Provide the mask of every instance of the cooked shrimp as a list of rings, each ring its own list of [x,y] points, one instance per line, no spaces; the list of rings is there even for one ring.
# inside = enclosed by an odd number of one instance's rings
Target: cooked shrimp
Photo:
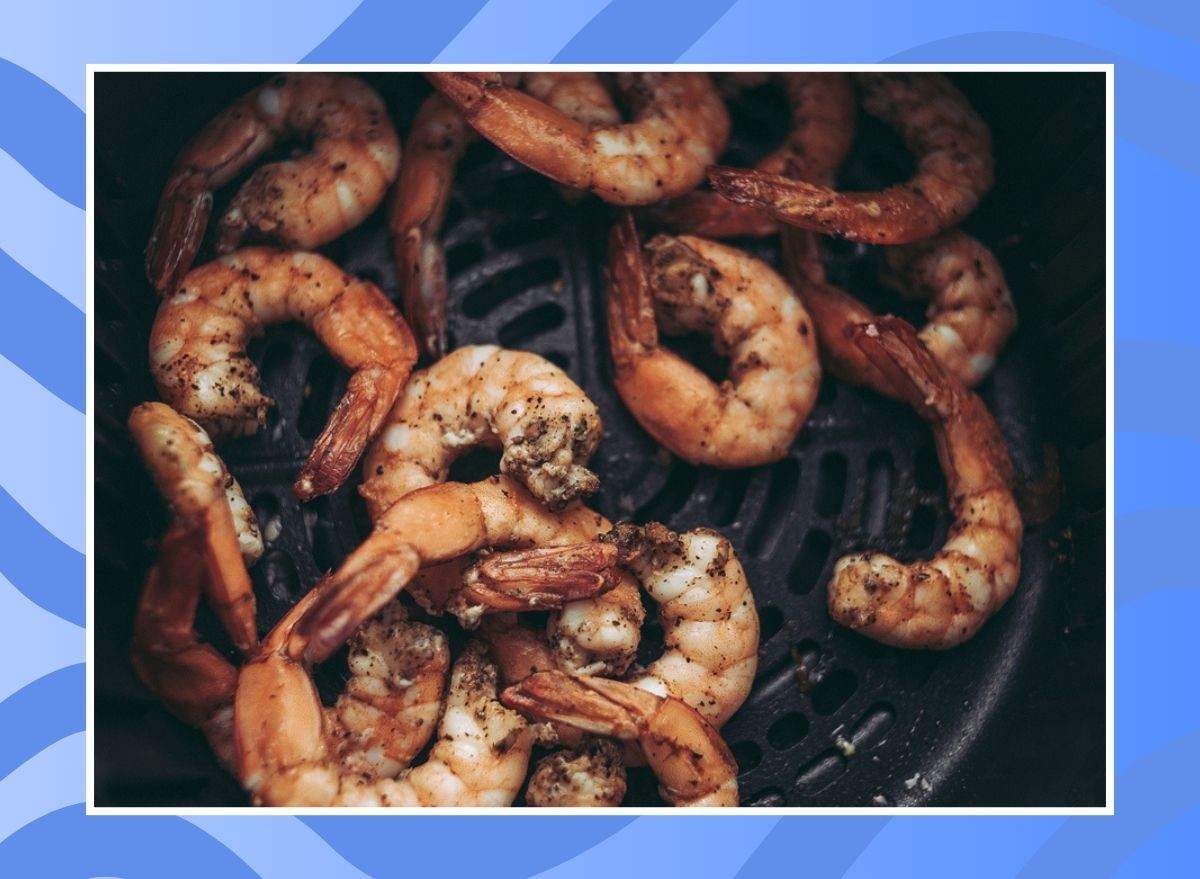
[[[236,669],[216,648],[202,642],[194,629],[194,619],[202,593],[212,590],[212,581],[226,575],[220,568],[242,564],[232,526],[214,528],[214,522],[229,519],[227,507],[215,504],[205,509],[176,517],[160,544],[157,562],[149,572],[137,606],[131,649],[131,664],[138,677],[175,717],[203,732],[221,765],[231,772],[236,771],[237,759],[233,736],[233,704],[237,678]]]
[[[578,504],[552,514],[517,483],[506,477],[494,477],[472,484],[444,483],[415,491],[398,500],[376,524],[375,530],[345,561],[333,575],[312,611],[299,623],[294,641],[315,663],[325,660],[358,626],[409,585],[421,567],[442,563],[488,548],[544,547],[585,542],[608,525],[604,518]],[[597,650],[605,646],[615,658],[635,654],[642,618],[631,609],[616,619],[604,641],[589,645]],[[560,588],[567,599],[581,581],[572,574],[559,579],[548,575],[537,587],[540,594]],[[582,582],[595,583],[594,577]]]
[[[578,746],[557,751],[544,757],[537,762],[528,782],[525,795],[527,805],[535,807],[607,807],[618,806],[624,798],[627,788],[626,774],[620,748],[609,738],[588,738]]]
[[[881,318],[852,330],[852,340],[881,375],[932,426],[940,462],[946,478],[954,521],[945,545],[932,559],[906,565],[883,553],[867,552],[846,556],[837,562],[827,597],[833,619],[874,639],[895,646],[942,650],[966,642],[1011,596],[1019,579],[1023,524],[1011,490],[1012,468],[1003,436],[981,399],[941,366],[922,345],[911,326],[897,318]]]
[[[783,143],[756,164],[757,171],[831,186],[833,173],[847,154],[853,141],[857,110],[853,88],[848,77],[837,73],[777,73],[770,76],[779,80],[783,86],[791,109],[791,128]],[[770,213],[755,205],[735,203],[714,192],[693,191],[662,207],[648,209],[642,216],[659,227],[709,238],[764,237],[777,231],[777,222]],[[733,93],[763,84],[765,77],[748,80],[741,79],[731,82]]]
[[[264,641],[263,650],[239,675],[234,717],[242,783],[257,805],[295,806],[508,805],[518,792],[526,772],[533,738],[521,716],[503,707],[496,698],[496,672],[478,644],[469,645],[453,666],[444,714],[438,726],[438,737],[425,763],[415,768],[404,768],[417,752],[436,715],[445,668],[445,641],[433,630],[407,637],[407,646],[397,648],[394,623],[381,619],[352,650],[352,673],[366,677],[353,697],[343,696],[332,710],[324,708],[300,653],[290,648],[296,626],[316,602],[316,598],[298,603]],[[413,671],[428,683],[413,700],[408,693]],[[369,645],[376,651],[355,667],[356,651]],[[346,717],[347,699],[353,699],[361,716]],[[415,716],[404,716],[409,706],[418,709]]]
[[[257,371],[246,352],[246,343],[268,324],[292,320],[306,323],[342,365],[353,372],[346,391],[312,449],[295,483],[295,492],[302,501],[333,491],[346,480],[367,443],[379,430],[408,377],[417,355],[411,332],[389,301],[373,284],[354,278],[320,255],[248,247],[191,271],[159,309],[150,334],[150,369],[160,393],[168,403],[218,435],[250,435],[263,425],[270,400],[259,388]]]
[[[189,529],[201,529],[207,550],[202,559],[206,572],[202,582],[210,603],[238,650],[249,653],[257,644],[255,596],[246,568],[262,555],[263,543],[256,519],[239,486],[215,452],[207,434],[196,423],[163,404],[151,402],[136,406],[129,416],[129,428],[145,464],[176,520],[189,520]],[[173,586],[169,583],[146,589],[154,595],[171,594]],[[189,550],[181,537],[170,542],[170,546]],[[145,612],[160,615],[164,609],[145,608]],[[230,539],[239,552],[226,552]],[[190,614],[178,621],[191,627]]]
[[[659,696],[622,682],[593,677],[573,677],[562,672],[552,671],[535,674],[504,691],[500,699],[507,705],[540,719],[572,725],[588,732],[637,743],[660,784],[660,795],[674,806],[738,806],[737,765],[721,736],[702,716],[677,698]]]
[[[201,245],[212,208],[214,191],[227,183],[276,145],[288,140],[305,140],[310,150],[297,158],[261,166],[244,184],[219,222],[218,251],[233,251],[250,232],[288,247],[308,249],[327,243],[362,222],[380,204],[400,165],[400,146],[380,96],[364,82],[352,76],[321,73],[279,75],[245,95],[211,121],[177,157],[161,199],[146,255],[146,272],[152,284],[162,293],[171,293],[190,268]]]
[[[618,87],[632,108],[633,122],[592,128],[530,95],[504,84],[496,73],[427,73],[434,86],[459,108],[473,128],[517,160],[566,186],[589,191],[610,202],[621,205],[648,204],[688,192],[703,180],[705,169],[723,152],[730,124],[725,108],[707,73],[617,73]]]
[[[756,171],[717,167],[709,170],[709,180],[719,193],[734,202],[765,208],[781,221],[812,230],[874,244],[901,244],[925,239],[960,223],[975,207],[994,182],[989,129],[962,94],[943,75],[924,73],[868,73],[856,75],[866,111],[895,127],[917,159],[917,172],[909,181],[877,192],[839,192],[825,185]]]
[[[423,351],[436,359],[446,353],[446,308],[448,285],[441,235],[454,181],[455,169],[469,143],[477,136],[458,109],[440,93],[434,93],[420,106],[405,147],[405,159],[390,201],[390,233],[405,312],[413,327]],[[511,85],[520,84],[528,93],[589,128],[620,123],[620,116],[607,90],[594,74],[577,72],[541,72],[505,75],[504,80]]]
[[[636,419],[661,444],[690,463],[728,468],[749,467],[782,459],[815,404],[820,378],[815,339],[806,310],[785,281],[763,263],[739,250],[691,236],[657,236],[645,247],[650,261],[647,269],[631,217],[627,213],[609,235],[609,268],[608,329],[618,392]],[[667,332],[701,331],[712,335],[717,352],[731,359],[730,379],[719,386],[698,369],[659,344],[657,318]]]
[[[902,247],[889,248],[885,253],[890,272],[884,274],[884,280],[905,295],[930,299],[926,324],[919,332],[920,339],[938,362],[970,388],[979,384],[991,370],[998,354],[1017,325],[1017,315],[1002,269],[992,252],[978,240],[959,230],[951,230],[929,240]]]
[[[373,519],[379,519],[391,504],[414,489],[446,480],[451,462],[475,445],[502,446],[501,471],[524,483],[534,496],[556,509],[599,488],[599,480],[585,465],[599,443],[603,426],[596,406],[561,369],[538,355],[486,345],[462,347],[411,378],[365,457],[362,493]]]

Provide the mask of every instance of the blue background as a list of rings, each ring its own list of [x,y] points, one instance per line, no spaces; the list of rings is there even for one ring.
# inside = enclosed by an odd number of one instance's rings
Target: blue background
[[[155,0],[116,0],[77,7],[66,0],[6,5],[0,37],[0,279],[9,314],[0,324],[0,383],[8,424],[0,433],[0,827],[0,876],[352,877],[472,871],[491,876],[683,873],[723,877],[799,871],[810,877],[919,873],[923,876],[1164,875],[1200,832],[1200,700],[1195,699],[1192,621],[1200,618],[1200,593],[1187,556],[1176,556],[1200,526],[1199,414],[1193,382],[1200,369],[1193,253],[1200,182],[1196,121],[1200,95],[1200,5],[1158,0],[1013,0],[994,9],[960,2],[912,4],[863,0],[852,5],[771,0],[691,0],[685,13],[643,0],[439,0],[418,12],[384,0],[291,0],[285,14],[258,0],[219,0],[178,6]],[[821,817],[420,819],[84,817],[84,415],[85,62],[297,62],[332,62],[879,62],[1116,62],[1116,84],[1117,326],[1116,817],[1075,818],[825,818]]]

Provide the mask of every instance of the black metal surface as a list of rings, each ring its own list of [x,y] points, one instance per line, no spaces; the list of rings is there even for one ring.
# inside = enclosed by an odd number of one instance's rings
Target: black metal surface
[[[612,519],[660,519],[679,529],[709,524],[729,535],[740,555],[758,601],[763,633],[758,677],[751,698],[723,731],[739,762],[746,805],[1097,804],[1104,802],[1103,79],[1101,75],[960,75],[958,82],[993,125],[998,187],[966,225],[1002,258],[1023,323],[982,392],[1009,439],[1019,474],[1031,489],[1053,484],[1056,460],[1067,478],[1067,492],[1058,516],[1026,531],[1021,585],[1012,601],[968,645],[940,655],[888,649],[833,625],[824,610],[824,585],[838,556],[867,546],[912,559],[939,546],[949,524],[942,480],[928,431],[908,409],[826,378],[817,407],[785,460],[767,467],[726,473],[668,460],[628,414],[613,390],[604,334],[602,269],[610,209],[591,201],[568,203],[554,185],[481,143],[464,157],[445,235],[451,281],[451,344],[494,342],[541,353],[565,368],[600,405],[607,433],[593,464],[603,481],[594,505]],[[156,300],[141,274],[140,257],[156,198],[173,154],[198,126],[259,76],[97,74],[96,616],[96,799],[101,804],[217,805],[246,802],[236,783],[217,769],[201,736],[171,719],[133,678],[126,656],[134,603],[165,516],[124,432],[130,406],[154,396],[145,367],[145,343]],[[353,485],[303,508],[289,492],[292,479],[346,379],[305,330],[278,326],[251,349],[277,405],[261,435],[220,447],[264,525],[277,518],[280,532],[253,573],[262,630],[365,536],[369,526]],[[841,185],[871,188],[906,174],[909,160],[891,132],[865,118]],[[397,294],[381,212],[324,251],[338,263]],[[831,246],[830,275],[878,307],[918,319],[920,311],[885,294],[877,282],[878,253],[837,242]],[[749,161],[780,132],[781,108],[766,94],[753,94],[736,109],[732,161]],[[414,75],[373,76],[403,131],[427,86]],[[629,803],[656,804],[652,779],[633,773]],[[769,241],[741,243],[777,266],[777,247]],[[334,660],[320,673],[323,692],[336,688],[341,672]],[[200,630],[222,644],[218,627],[205,615]],[[651,623],[645,650],[659,643]]]

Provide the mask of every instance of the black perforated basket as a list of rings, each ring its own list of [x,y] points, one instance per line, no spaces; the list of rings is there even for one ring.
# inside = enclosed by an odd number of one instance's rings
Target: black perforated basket
[[[1104,82],[1102,74],[958,74],[956,81],[993,127],[998,183],[966,227],[994,248],[1008,275],[1023,323],[981,391],[1009,440],[1027,506],[1045,511],[1063,477],[1057,513],[1026,530],[1021,584],[1011,602],[968,644],[946,653],[906,652],[878,645],[830,622],[823,589],[838,556],[867,547],[911,558],[934,551],[949,527],[944,485],[927,427],[906,408],[826,377],[816,408],[784,461],[765,467],[725,473],[672,460],[638,427],[613,390],[604,329],[602,268],[611,209],[593,200],[569,204],[554,185],[482,142],[471,147],[461,166],[446,229],[452,344],[493,343],[538,352],[564,367],[601,407],[607,433],[593,464],[603,483],[594,505],[612,520],[662,520],[678,530],[708,524],[731,537],[752,585],[763,625],[759,669],[752,695],[723,731],[739,763],[745,805],[1096,805],[1104,802]],[[235,805],[247,802],[237,783],[218,769],[202,737],[170,717],[134,678],[127,657],[135,601],[166,517],[123,426],[131,406],[154,396],[146,364],[148,329],[158,300],[141,273],[141,257],[157,198],[174,154],[204,122],[262,75],[101,73],[96,75],[96,479],[95,792],[99,805]],[[299,464],[345,385],[345,376],[302,327],[273,327],[251,350],[275,407],[260,435],[220,446],[263,523],[277,519],[279,534],[253,572],[261,631],[364,538],[370,526],[354,485],[302,507],[289,491]],[[840,184],[872,188],[909,174],[912,162],[891,132],[866,116]],[[397,290],[382,211],[323,252],[394,296]],[[764,89],[735,105],[730,164],[749,163],[781,135],[787,118],[778,98]],[[886,294],[878,283],[878,252],[834,242],[830,258],[831,277],[880,309],[920,320],[920,309]],[[371,74],[403,133],[428,86],[416,74]],[[653,779],[635,769],[627,803],[657,805]],[[477,478],[495,469],[495,457],[476,455],[456,466],[454,478]],[[345,670],[334,659],[319,674],[324,695],[334,693]],[[778,266],[778,243],[773,239],[738,243]],[[713,371],[722,368],[696,339],[677,344]],[[202,612],[200,630],[227,648],[213,619]],[[651,657],[662,637],[651,623],[642,653]]]

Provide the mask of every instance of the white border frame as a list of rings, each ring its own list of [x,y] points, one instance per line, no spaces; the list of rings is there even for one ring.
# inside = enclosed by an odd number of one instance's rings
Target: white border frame
[[[610,64],[222,64],[86,64],[86,427],[86,701],[85,810],[87,815],[161,816],[356,815],[422,816],[489,815],[524,817],[574,815],[699,815],[733,817],[812,815],[839,816],[1093,816],[1114,815],[1114,682],[1115,548],[1114,273],[1114,64],[688,64],[666,65]],[[706,808],[683,811],[667,807],[516,809],[512,808],[378,807],[288,808],[270,807],[100,807],[94,801],[94,623],[95,525],[94,444],[95,440],[94,331],[94,77],[96,73],[134,72],[139,73],[189,72],[246,73],[327,72],[408,73],[493,70],[506,71],[651,71],[662,70],[704,72],[771,71],[950,72],[1085,72],[1106,74],[1106,730],[1106,805],[1094,807],[739,807],[735,809]]]

